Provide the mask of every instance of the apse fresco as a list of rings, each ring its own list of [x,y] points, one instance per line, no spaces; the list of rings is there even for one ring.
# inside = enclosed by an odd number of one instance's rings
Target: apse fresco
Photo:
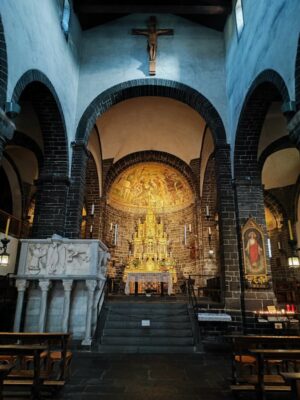
[[[157,212],[171,212],[185,208],[194,202],[193,193],[186,179],[175,169],[169,166],[162,164],[161,163],[140,163],[128,168],[120,174],[112,185],[108,197],[108,201],[111,206],[125,211],[134,212],[143,212],[143,210],[150,208]]]

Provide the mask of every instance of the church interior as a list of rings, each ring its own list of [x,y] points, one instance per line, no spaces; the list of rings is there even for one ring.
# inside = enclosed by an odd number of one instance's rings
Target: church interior
[[[295,0],[208,0],[136,2],[81,0],[28,0],[24,2],[0,2],[0,398],[30,398],[127,399],[220,399],[300,399],[300,394],[300,113],[300,4]],[[200,385],[197,375],[207,376]]]

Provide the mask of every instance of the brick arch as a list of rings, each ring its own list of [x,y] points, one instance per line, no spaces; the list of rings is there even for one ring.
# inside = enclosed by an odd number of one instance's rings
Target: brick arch
[[[198,192],[196,189],[196,179],[190,167],[183,161],[177,157],[166,152],[154,151],[150,151],[143,151],[130,154],[122,158],[112,165],[107,174],[105,179],[104,186],[104,193],[107,194],[112,184],[121,172],[125,170],[131,166],[139,163],[148,162],[156,162],[166,164],[176,169],[185,177],[189,184],[196,198]]]
[[[0,107],[4,107],[3,106],[6,100],[7,86],[8,69],[7,60],[7,51],[5,38],[1,15],[0,16]]]
[[[31,102],[39,121],[43,140],[44,148],[43,161],[37,182],[37,189],[35,215],[32,236],[42,238],[52,236],[55,232],[64,236],[65,220],[66,199],[69,180],[68,175],[68,143],[64,117],[58,97],[52,84],[49,80],[41,71],[35,70],[29,70],[18,81],[14,89],[12,98],[14,102],[19,102],[23,100]]]
[[[298,43],[297,52],[295,70],[295,85],[296,105],[298,110],[300,110],[300,36],[299,34]]]
[[[140,79],[138,80],[128,81],[117,85],[105,91],[95,98],[85,110],[79,122],[76,134],[76,140],[87,143],[89,135],[98,117],[100,116],[112,106],[122,101],[132,98],[143,96],[155,96],[172,98],[188,105],[200,114],[205,120],[211,129],[214,137],[215,145],[222,145],[226,144],[226,134],[222,120],[215,108],[206,97],[194,89],[186,85],[174,81],[159,79]]]
[[[246,97],[241,111],[236,134],[234,152],[234,174],[236,179],[243,179],[259,181],[260,183],[261,175],[259,165],[257,161],[257,153],[259,140],[263,124],[270,105],[274,101],[288,102],[290,99],[286,85],[282,77],[275,70],[266,70],[257,76],[250,88]]]

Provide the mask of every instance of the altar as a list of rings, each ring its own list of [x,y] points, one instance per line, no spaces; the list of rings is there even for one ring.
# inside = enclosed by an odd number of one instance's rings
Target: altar
[[[171,250],[169,246],[169,240],[165,231],[163,222],[161,220],[158,222],[153,210],[148,208],[144,223],[138,220],[136,232],[134,232],[127,264],[124,270],[123,280],[125,284],[125,294],[137,293],[147,293],[147,290],[152,291],[153,287],[159,285],[163,286],[165,282],[168,286],[168,293],[170,296],[173,292],[173,284],[177,282],[176,263],[172,256]],[[137,290],[136,283],[139,289]]]
[[[168,287],[168,295],[171,295],[173,292],[173,282],[172,275],[168,272],[155,273],[149,272],[128,272],[127,276],[125,288],[125,294],[128,295],[132,293],[133,289],[130,285],[140,284],[142,287],[147,283],[161,284],[166,283]],[[137,292],[142,290],[137,288]],[[135,286],[134,289],[136,291]]]

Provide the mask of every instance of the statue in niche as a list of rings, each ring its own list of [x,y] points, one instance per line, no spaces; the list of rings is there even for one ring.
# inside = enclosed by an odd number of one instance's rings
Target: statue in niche
[[[39,274],[41,270],[41,269],[45,267],[44,263],[45,261],[45,257],[47,253],[47,249],[46,248],[42,248],[40,244],[38,242],[38,244],[30,246],[29,245],[29,249],[31,254],[31,260],[28,269],[32,274]]]

